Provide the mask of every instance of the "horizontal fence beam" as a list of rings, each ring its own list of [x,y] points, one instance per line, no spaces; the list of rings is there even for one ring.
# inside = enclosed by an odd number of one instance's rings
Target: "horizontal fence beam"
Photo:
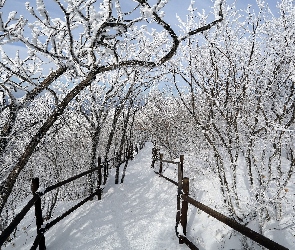
[[[153,171],[161,177],[172,183],[177,186],[178,186],[178,183],[175,181],[163,175],[158,172],[155,171]]]
[[[166,163],[177,164],[179,164],[179,162],[172,161],[170,160],[166,160],[162,159],[162,160],[159,159],[158,161]]]
[[[186,236],[180,235],[179,234],[179,239],[184,243],[192,250],[199,250],[199,248],[194,245]]]
[[[90,200],[96,195],[99,193],[97,192],[101,192],[101,189],[98,189],[98,190],[83,200],[61,215],[47,223],[43,225],[42,231],[38,233],[30,250],[34,250],[37,249],[38,246],[40,241],[43,234],[47,231],[53,226],[63,219],[71,213],[73,212],[85,203]]]
[[[42,195],[64,185],[82,177],[95,171],[100,169],[100,165],[99,167],[96,167],[81,173],[75,176],[69,178],[65,180],[55,184],[46,188],[43,194],[40,195]],[[114,157],[100,164],[103,165],[109,162],[114,160],[117,157]],[[121,157],[123,154],[123,153],[119,156]],[[125,161],[122,162],[118,164],[121,164]]]
[[[153,159],[156,161],[167,163],[175,164],[179,164],[181,162],[177,162],[170,160],[166,160],[158,158]]]
[[[4,230],[0,236],[0,249],[1,247],[9,236],[17,226],[20,222],[25,216],[32,206],[34,206],[35,202],[38,200],[39,196],[38,194],[35,194],[23,208],[20,213],[17,214],[7,228],[5,229]]]
[[[43,195],[55,189],[71,182],[84,176],[93,172],[97,170],[99,170],[100,167],[95,167],[97,168],[94,168],[90,170],[83,172],[75,176],[69,178],[65,180],[55,184],[46,188],[45,191],[40,195]]]
[[[220,221],[239,232],[244,235],[263,246],[269,249],[283,250],[287,250],[289,249],[285,247],[256,232],[245,226],[226,216],[201,203],[195,200],[190,197],[185,195],[181,195],[181,198],[186,201],[192,205],[196,207]]]
[[[39,198],[45,194],[55,189],[73,181],[93,172],[97,170],[101,167],[96,167],[72,177],[60,182],[46,188],[44,192],[36,192],[36,193],[31,200],[29,200],[26,206],[22,209],[20,213],[17,214],[11,222],[3,231],[0,236],[0,247],[2,246],[9,236],[18,225],[20,222],[35,203],[38,199]],[[113,160],[115,157],[112,158],[100,164],[103,165]],[[123,153],[119,155],[121,156],[125,153]]]

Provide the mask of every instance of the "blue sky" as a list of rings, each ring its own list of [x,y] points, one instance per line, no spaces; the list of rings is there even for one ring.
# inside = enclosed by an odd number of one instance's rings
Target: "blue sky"
[[[191,0],[169,0],[168,4],[164,7],[165,15],[165,21],[171,24],[175,30],[178,35],[179,33],[178,22],[176,18],[176,13],[184,20],[185,20]],[[6,0],[4,7],[0,10],[5,21],[10,11],[17,11],[19,15],[23,15],[31,21],[32,20],[28,12],[25,7],[25,2],[30,2],[31,6],[35,6],[36,2],[35,0]],[[211,11],[214,4],[214,0],[196,0],[194,6],[201,12],[203,8],[206,12],[206,13]],[[54,17],[59,17],[61,13],[56,3],[52,0],[43,0],[50,13]],[[25,51],[25,48],[19,44],[14,44],[5,46],[5,51],[9,50],[8,51],[9,56],[15,56],[15,51],[20,49],[20,53]],[[236,0],[237,7],[241,9],[245,9],[249,3],[251,5],[255,8],[256,4],[256,0],[250,0],[246,1],[242,0]],[[128,11],[131,7],[137,5],[131,0],[120,0],[122,7],[122,11]],[[277,0],[266,0],[271,9],[276,13],[276,8]],[[156,0],[147,0],[152,5],[158,1]],[[211,21],[214,17],[213,14],[209,17]],[[98,4],[104,0],[97,0]],[[233,2],[233,0],[228,0],[227,3]]]
[[[178,35],[180,34],[178,26],[178,21],[176,17],[176,13],[182,20],[186,20],[186,16],[188,12],[188,8],[192,0],[169,0],[168,4],[164,7],[165,15],[164,20],[171,25]],[[29,19],[29,21],[34,21],[35,19],[31,17],[25,7],[25,2],[30,2],[30,6],[36,6],[36,0],[6,0],[4,7],[0,11],[2,13],[4,21],[6,21],[8,16],[11,11],[17,11],[17,16],[22,15]],[[27,55],[27,51],[26,47],[22,44],[18,43],[12,44],[7,44],[2,47],[9,57],[14,58],[18,50],[20,55],[24,59]],[[198,11],[202,12],[203,8],[208,14],[211,11],[214,5],[214,0],[195,0],[194,6]],[[47,8],[51,15],[55,18],[59,17],[64,18],[59,8],[54,0],[43,0]],[[240,9],[244,9],[250,4],[255,8],[256,4],[256,0],[250,0],[246,1],[242,0],[236,0],[237,7]],[[134,6],[136,6],[133,0],[119,0],[122,4],[122,8],[123,12],[128,11]],[[276,7],[277,1],[273,0],[266,0],[266,1],[273,12],[276,12]],[[49,63],[46,65],[42,65],[43,71],[45,74],[50,71],[53,65]],[[155,4],[158,0],[147,0],[151,5]],[[212,13],[209,19],[213,20],[214,16]],[[155,27],[155,24],[149,24],[149,27]],[[98,4],[104,0],[97,0]],[[235,1],[233,0],[228,0],[227,2]],[[1,55],[0,56],[0,60],[2,60]]]
[[[166,20],[174,24],[178,23],[175,17],[176,13],[184,19],[189,5],[192,0],[169,0],[168,4],[164,8],[166,15]],[[28,17],[28,13],[25,8],[25,2],[30,2],[31,5],[34,6],[36,1],[34,0],[6,0],[4,7],[1,11],[6,18],[10,11],[17,11],[18,13]],[[212,8],[214,4],[214,0],[195,0],[195,6],[200,10],[204,9],[208,12]],[[53,15],[57,17],[60,12],[58,8],[56,3],[52,0],[44,0],[44,3],[51,13]],[[237,3],[238,8],[244,9],[249,5],[256,6],[256,0],[236,0],[236,5]],[[135,6],[135,3],[131,0],[119,0],[122,4],[123,11],[130,9],[130,6]],[[275,12],[276,10],[277,0],[264,0],[269,5],[271,9]],[[158,0],[147,0],[151,5]],[[234,0],[227,0],[226,3],[232,3]],[[102,0],[98,0],[98,2],[102,2]]]

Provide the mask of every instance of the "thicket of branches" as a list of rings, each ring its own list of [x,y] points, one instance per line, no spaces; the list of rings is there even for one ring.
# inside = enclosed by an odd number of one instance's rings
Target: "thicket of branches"
[[[251,225],[264,235],[270,229],[291,231],[295,226],[293,200],[294,192],[290,185],[294,179],[295,157],[294,145],[295,91],[295,31],[294,5],[292,0],[283,0],[278,6],[279,14],[274,16],[263,2],[257,1],[258,9],[237,10],[235,6],[216,1],[214,9],[216,19],[210,23],[207,13],[199,13],[193,3],[189,6],[187,20],[179,20],[179,32],[175,31],[161,12],[167,1],[161,0],[151,6],[147,0],[130,1],[130,9],[126,10],[126,2],[117,0],[91,1],[67,1],[51,0],[59,12],[60,18],[52,18],[57,14],[51,13],[42,0],[38,0],[35,5],[26,4],[27,12],[24,16],[13,12],[0,18],[1,69],[0,86],[0,212],[1,216],[0,229],[6,226],[13,215],[14,208],[25,200],[29,192],[30,178],[38,175],[46,185],[96,166],[98,157],[109,159],[117,152],[121,153],[130,142],[152,140],[162,147],[173,157],[185,152],[193,154],[200,165],[191,167],[189,175],[196,176],[205,168],[218,178],[224,206],[231,217],[246,225]],[[55,202],[59,199],[75,199],[92,192],[95,184],[93,175],[54,193],[46,204],[46,216],[50,218]],[[9,45],[21,45],[22,50],[11,55]],[[252,243],[243,239],[243,246],[250,248]]]
[[[147,0],[129,1],[110,0],[98,1],[84,1],[54,0],[47,2],[37,0],[36,4],[25,2],[27,13],[12,12],[0,15],[0,51],[1,55],[0,66],[0,163],[1,167],[0,176],[0,231],[5,227],[13,215],[15,207],[25,200],[29,192],[30,178],[37,176],[42,178],[42,182],[46,185],[50,182],[60,180],[83,170],[95,167],[99,156],[105,160],[112,157],[115,151],[121,153],[129,142],[146,139],[144,133],[134,133],[134,120],[139,108],[144,105],[143,96],[150,86],[163,77],[163,70],[166,64],[176,53],[181,42],[198,33],[208,30],[222,20],[222,1],[217,1],[215,5],[217,12],[216,20],[201,25],[180,37],[165,20],[161,12],[167,1],[159,1],[151,6]],[[47,216],[49,217],[57,199],[74,199],[80,197],[93,190],[93,178],[91,177],[76,183],[66,191],[61,189],[53,193],[48,204]],[[0,7],[4,9],[8,2],[2,1]],[[11,48],[19,47],[19,51],[11,52]],[[148,28],[151,23],[156,30]]]
[[[293,1],[282,1],[278,6],[280,15],[273,15],[265,4],[258,5],[259,11],[255,12],[250,7],[244,11],[237,10],[234,6],[228,6],[224,12],[225,18],[217,27],[202,34],[202,39],[190,38],[180,45],[179,53],[170,61],[168,72],[172,75],[168,82],[173,85],[165,94],[155,91],[150,95],[148,103],[141,115],[144,122],[138,121],[170,155],[175,157],[184,152],[194,152],[199,165],[191,167],[191,176],[198,176],[203,169],[208,168],[218,176],[224,204],[228,211],[229,215],[245,225],[251,225],[263,234],[271,230],[285,230],[291,234],[295,227],[293,198],[294,192],[292,187],[294,180],[295,156],[294,146],[295,140],[295,65],[294,6]],[[206,15],[196,23],[194,7],[190,9],[190,16],[180,24],[184,33],[193,28],[206,21]],[[250,250],[252,242],[243,242]]]

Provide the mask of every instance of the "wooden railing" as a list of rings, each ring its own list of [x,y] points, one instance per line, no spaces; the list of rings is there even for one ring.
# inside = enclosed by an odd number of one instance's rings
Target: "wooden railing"
[[[153,148],[152,153],[152,168],[155,168],[155,162],[159,161],[159,172],[155,171],[155,173],[179,187],[178,188],[177,199],[177,204],[176,223],[175,230],[176,234],[179,239],[179,244],[186,244],[189,248],[194,250],[198,250],[197,246],[194,245],[187,237],[187,227],[188,205],[189,204],[203,211],[218,220],[244,235],[262,246],[272,250],[287,250],[289,249],[264,236],[239,223],[234,220],[199,202],[195,200],[189,196],[189,178],[183,176],[183,171],[184,157],[182,154],[180,157],[180,161],[178,162],[163,159],[163,154],[158,150],[160,149]],[[174,164],[178,164],[178,180],[176,181],[171,179],[167,177],[162,174],[163,162]],[[178,232],[178,227],[180,223],[182,227],[182,233]]]
[[[117,154],[112,158],[102,163],[100,156],[98,159],[98,167],[96,167],[60,182],[48,187],[43,190],[39,189],[39,178],[32,178],[31,190],[34,195],[22,209],[20,213],[17,214],[11,222],[4,230],[0,236],[0,249],[5,242],[21,221],[32,207],[35,206],[35,212],[37,231],[37,235],[31,248],[31,250],[35,249],[39,246],[40,250],[46,250],[44,233],[64,218],[88,201],[93,199],[96,195],[100,201],[103,189],[101,186],[106,184],[107,179],[108,175],[108,169],[112,167],[116,167],[115,184],[118,184],[119,174],[119,168],[121,164],[125,162],[123,174],[124,176],[127,165],[128,160],[133,158],[133,148],[137,153],[138,151],[137,145],[135,148],[130,146],[120,155]],[[44,224],[43,223],[43,219],[41,207],[41,197],[50,191],[54,190],[82,177],[94,172],[98,171],[97,187],[95,191],[77,204],[61,215],[50,221]],[[138,148],[142,149],[145,143],[141,143]],[[123,175],[121,182],[123,182],[124,177]],[[121,159],[123,155],[123,159]]]

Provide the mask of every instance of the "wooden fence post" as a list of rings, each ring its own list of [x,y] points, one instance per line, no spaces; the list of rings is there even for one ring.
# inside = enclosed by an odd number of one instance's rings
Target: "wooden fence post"
[[[158,149],[154,147],[152,150],[152,156],[153,154],[152,158],[153,158],[152,162],[152,166],[150,167],[154,168],[154,165],[157,159],[158,153],[159,153],[159,149]]]
[[[186,235],[187,219],[188,206],[188,202],[184,200],[182,201],[181,214],[181,223],[183,230],[183,234]],[[183,195],[189,196],[189,178],[185,177],[183,179]]]
[[[133,158],[133,150],[134,146],[133,148],[133,143],[131,143],[130,148],[129,155],[129,159],[133,160],[134,156]]]
[[[37,234],[41,233],[40,232],[40,230],[43,224],[42,210],[41,205],[41,199],[40,197],[36,200],[35,205],[35,213],[37,230]],[[32,181],[31,186],[31,190],[33,194],[35,194],[39,187],[39,178],[33,178]],[[46,250],[45,241],[44,233],[41,237],[39,244],[39,250]]]
[[[108,178],[109,174],[110,162],[108,161],[106,165],[106,175]]]
[[[184,155],[180,155],[180,162],[181,174],[182,174],[181,179],[182,181],[183,175],[183,171],[184,159]]]
[[[116,162],[115,160],[116,164],[116,167],[115,165],[116,169],[115,182],[115,184],[117,184],[119,183],[119,172],[120,162],[122,161],[119,161],[118,157],[118,155],[119,157],[118,152],[116,152],[115,155]]]
[[[106,183],[107,177],[107,173],[108,163],[105,159],[104,166],[104,178],[103,185],[107,184]]]
[[[101,186],[102,182],[102,177],[101,162],[101,157],[98,157],[98,164],[97,162],[98,166],[98,186]]]
[[[162,164],[163,157],[163,153],[160,153],[160,161],[159,174],[163,174],[162,173],[163,162]]]
[[[177,210],[176,223],[178,224],[180,221],[181,207],[180,203],[181,204],[180,198],[182,191],[182,176],[181,167],[181,163],[178,163],[178,186],[177,203]],[[179,239],[179,244],[183,244],[184,243],[182,239],[180,237]]]
[[[138,146],[139,145],[135,144],[135,151],[137,155],[139,151]]]
[[[97,162],[98,166],[98,192],[97,197],[98,195],[98,200],[101,200],[101,191],[100,187],[102,183],[102,179],[101,164],[101,157],[98,157],[98,164]]]
[[[155,154],[156,149],[154,146],[152,149],[152,163],[151,167],[154,168],[155,158],[156,156],[156,152]]]
[[[177,219],[178,221],[181,220],[181,201],[180,197],[182,192],[183,182],[182,184],[183,176],[183,169],[184,155],[180,155],[180,161],[178,165],[178,187],[177,204]],[[184,243],[182,239],[180,237],[179,239],[179,244],[183,244]]]
[[[127,160],[128,156],[128,146],[125,147],[124,158],[124,162]]]

